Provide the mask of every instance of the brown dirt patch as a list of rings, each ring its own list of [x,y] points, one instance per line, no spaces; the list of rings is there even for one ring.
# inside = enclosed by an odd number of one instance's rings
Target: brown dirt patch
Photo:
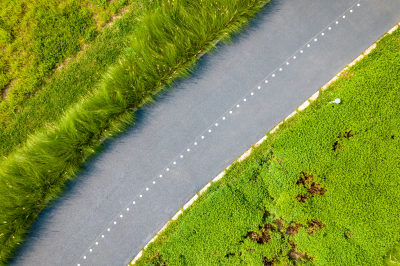
[[[279,231],[285,230],[284,229],[285,227],[283,223],[283,219],[281,218],[279,219],[274,220],[275,225],[276,224],[278,232]]]
[[[292,236],[297,234],[299,230],[299,229],[301,226],[301,224],[295,223],[293,224],[288,225],[287,229],[286,230],[286,234]]]
[[[308,191],[312,196],[319,195],[324,195],[326,193],[326,189],[324,188],[320,188],[322,187],[318,184],[314,182],[313,182],[309,188],[308,187]]]
[[[320,221],[316,219],[314,219],[309,222],[308,223],[308,234],[310,235],[314,234],[320,230],[324,227],[324,224]]]
[[[339,144],[339,141],[335,141],[335,143],[333,145],[332,149],[334,152],[338,150],[340,150],[344,147],[343,146],[341,142]]]
[[[272,232],[276,231],[276,228],[271,224],[267,224],[263,226],[259,226],[259,232],[256,232],[252,231],[247,234],[247,236],[250,240],[258,243],[259,244],[265,244],[269,242],[271,238],[270,232]]]
[[[301,172],[301,176],[297,182],[295,183],[298,185],[302,184],[304,186],[308,186],[314,178],[314,176],[306,173],[305,172]]]
[[[352,130],[346,130],[345,132],[337,137],[338,139],[339,140],[335,141],[332,147],[332,150],[335,151],[343,149],[343,142],[342,144],[343,139],[349,139],[354,136],[354,134]]]
[[[270,260],[266,257],[264,257],[263,256],[262,261],[265,266],[271,266],[276,264],[275,260]]]
[[[315,259],[306,253],[299,252],[296,248],[296,243],[289,238],[299,233],[300,227],[306,228],[309,234],[311,235],[323,228],[324,224],[320,221],[314,218],[305,225],[294,221],[288,222],[281,218],[278,219],[275,219],[271,222],[259,227],[258,232],[252,231],[245,236],[250,239],[250,240],[259,244],[266,244],[270,242],[272,237],[277,237],[277,233],[281,233],[281,240],[291,246],[291,248],[288,252],[281,249],[278,253],[281,255],[286,256],[294,265],[298,263],[305,263]],[[311,182],[313,177],[304,173],[299,181],[299,184],[307,185],[311,187],[314,182]],[[276,256],[272,258],[262,257],[262,261],[263,265],[277,265],[277,253]],[[276,215],[265,210],[263,215],[266,217],[275,217]],[[253,248],[247,251],[253,253]],[[271,232],[275,232],[275,234],[271,234]]]
[[[288,255],[289,259],[295,262],[296,263],[298,262],[302,263],[306,263],[305,262],[313,260],[313,257],[310,256],[306,253],[302,253],[296,250],[296,243],[293,241],[291,244],[292,248],[289,252]]]
[[[308,193],[304,193],[296,195],[296,199],[300,202],[304,203],[308,199],[315,196],[316,195],[323,195],[325,194],[327,190],[326,189],[321,187],[321,185],[313,181],[314,177],[313,175],[305,173],[306,172],[301,172],[301,176],[300,177],[296,183],[296,185],[301,185],[306,189]]]
[[[306,202],[306,200],[310,198],[310,196],[303,194],[298,194],[296,197],[297,200],[302,203]]]

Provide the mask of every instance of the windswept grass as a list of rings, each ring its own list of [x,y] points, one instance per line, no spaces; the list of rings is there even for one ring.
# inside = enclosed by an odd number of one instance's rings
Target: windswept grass
[[[287,121],[245,160],[232,166],[218,183],[214,183],[202,196],[161,234],[144,252],[142,258],[137,261],[137,265],[292,265],[300,264],[317,265],[398,265],[400,261],[399,243],[400,239],[400,189],[400,41],[400,29],[383,38],[372,53],[350,69],[304,111]],[[331,100],[339,97],[342,101],[341,105],[329,104]]]
[[[133,122],[133,111],[152,99],[152,96],[178,78],[186,75],[200,54],[212,48],[215,40],[227,38],[229,34],[238,30],[251,17],[266,4],[269,0],[204,0],[199,2],[188,0],[176,0],[168,1],[158,0],[156,9],[144,15],[133,33],[129,48],[116,66],[112,67],[99,85],[96,91],[86,96],[66,112],[59,121],[31,136],[23,146],[10,154],[0,165],[0,263],[5,263],[22,241],[26,232],[41,210],[47,206],[49,202],[59,195],[66,182],[73,178],[83,163],[95,150],[105,137],[116,134],[128,124]]]

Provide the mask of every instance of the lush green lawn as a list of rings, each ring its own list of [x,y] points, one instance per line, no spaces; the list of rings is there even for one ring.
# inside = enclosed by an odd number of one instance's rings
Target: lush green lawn
[[[46,78],[54,69],[60,63],[66,58],[75,54],[82,46],[95,37],[107,21],[122,7],[129,4],[129,0],[114,0],[110,1],[102,0],[68,0],[60,1],[38,0],[33,1],[25,0],[1,0],[0,6],[0,94],[4,93],[3,97],[0,97],[0,122],[4,122],[3,112],[12,112],[18,110],[19,104],[36,93],[40,88]]]
[[[64,106],[56,92],[49,91],[33,102],[26,109],[28,113],[22,117],[20,122],[40,119],[39,115],[30,116],[29,108],[44,108],[39,113],[46,113],[49,124],[33,134],[24,142],[29,130],[26,126],[12,128],[17,135],[21,130],[22,136],[13,145],[23,142],[19,147],[15,148],[0,163],[0,264],[6,262],[23,240],[25,234],[39,213],[56,197],[60,194],[66,182],[74,177],[81,166],[102,142],[104,138],[118,133],[128,124],[134,121],[133,112],[152,99],[154,95],[178,78],[185,76],[201,54],[211,49],[217,39],[225,39],[242,26],[270,0],[203,0],[199,2],[188,0],[158,0],[141,15],[130,36],[126,38],[128,45],[113,67],[109,68],[101,81],[92,87],[73,88],[71,93],[66,91],[68,104]],[[85,70],[85,80],[80,77],[80,70],[72,69],[69,76],[60,75],[60,90],[70,90],[76,84],[68,79],[86,81],[92,72]],[[55,119],[49,119],[52,113],[59,114],[65,107],[65,112]],[[35,123],[34,129],[40,128],[40,123]],[[83,95],[76,104],[70,104]],[[101,66],[98,71],[103,71],[105,66]],[[95,75],[93,82],[99,77]]]
[[[293,264],[302,263],[320,265],[381,265],[385,262],[399,264],[400,212],[400,29],[380,41],[376,49],[362,61],[348,70],[306,110],[287,121],[244,161],[233,165],[221,181],[212,185],[203,195],[151,244],[137,264],[160,265],[234,265],[239,264],[250,265]],[[343,100],[339,105],[328,103],[337,97]]]

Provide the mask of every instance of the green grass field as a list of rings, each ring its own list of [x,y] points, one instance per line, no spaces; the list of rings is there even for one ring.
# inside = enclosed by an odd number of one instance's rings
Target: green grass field
[[[259,147],[255,149],[249,158],[233,165],[219,182],[215,183],[188,209],[161,234],[144,252],[142,258],[137,261],[137,265],[279,265],[307,264],[312,265],[398,265],[400,261],[399,251],[400,225],[400,78],[400,29],[379,41],[376,49],[363,60],[349,69],[304,111],[287,121]],[[343,102],[338,105],[328,102],[339,97]]]
[[[40,0],[33,1],[23,0],[2,0],[0,4],[0,51],[0,91],[2,95],[0,99],[0,119],[3,112],[11,112],[17,110],[19,104],[36,93],[44,83],[44,79],[61,63],[68,57],[72,56],[97,35],[107,21],[122,7],[129,4],[129,0],[85,0],[81,1],[73,0],[58,1]]]
[[[84,68],[85,62],[90,64],[90,58],[96,58],[93,53],[77,63],[75,70],[72,65],[68,73],[64,72],[55,75],[54,87],[50,87],[24,107],[25,114],[14,118],[15,126],[10,126],[9,134],[21,134],[16,141],[6,135],[1,136],[14,146],[10,148],[3,146],[3,153],[8,155],[0,163],[0,263],[6,263],[21,243],[29,227],[41,211],[62,192],[65,183],[72,179],[89,156],[93,155],[104,139],[116,134],[134,122],[133,112],[150,101],[154,95],[177,79],[187,75],[201,54],[213,48],[216,40],[226,40],[230,34],[237,31],[258,11],[270,0],[205,0],[198,2],[187,0],[178,0],[168,1],[160,0],[154,2],[140,14],[133,31],[126,37],[127,43],[119,42],[124,48],[115,49],[114,59],[118,57],[117,64],[107,69],[101,80],[98,73]],[[107,62],[97,68],[101,72],[107,67]],[[108,62],[108,58],[104,54],[99,57]],[[101,47],[101,43],[94,46],[93,51]],[[84,85],[87,80],[92,83],[88,86]],[[43,121],[39,114],[45,114]],[[84,69],[82,77],[79,69]],[[55,119],[50,116],[58,113]],[[63,103],[65,95],[68,102]],[[105,48],[113,50],[109,45]],[[91,80],[91,73],[95,74]],[[6,127],[10,124],[7,120]],[[105,40],[110,37],[104,36]]]

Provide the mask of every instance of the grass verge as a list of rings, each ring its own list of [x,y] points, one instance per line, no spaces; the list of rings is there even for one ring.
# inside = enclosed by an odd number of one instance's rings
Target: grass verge
[[[136,264],[142,265],[291,265],[300,263],[320,265],[395,265],[399,264],[400,212],[398,205],[400,198],[400,149],[400,29],[378,41],[376,49],[361,61],[344,72],[336,82],[305,110],[286,121],[242,162],[233,164],[220,181],[214,184],[188,209],[150,244]],[[338,105],[329,102],[338,97],[343,102]]]
[[[156,8],[145,14],[135,28],[130,42],[118,65],[111,68],[100,83],[97,90],[85,96],[65,113],[59,120],[33,135],[19,148],[10,154],[0,164],[0,263],[5,263],[22,241],[26,232],[41,210],[60,194],[66,182],[73,178],[86,159],[93,154],[104,138],[120,132],[128,124],[133,122],[133,111],[152,99],[155,94],[173,82],[176,78],[185,76],[196,61],[199,55],[213,47],[215,40],[226,39],[230,33],[235,32],[270,0],[204,0],[200,2],[186,0],[160,1],[156,3]]]

